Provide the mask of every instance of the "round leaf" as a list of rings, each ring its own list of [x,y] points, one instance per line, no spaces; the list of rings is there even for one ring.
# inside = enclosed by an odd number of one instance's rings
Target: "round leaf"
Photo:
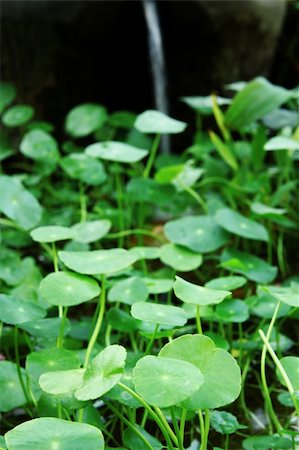
[[[247,304],[244,301],[236,299],[226,299],[220,304],[216,306],[216,310],[217,314],[221,320],[228,322],[237,323],[241,323],[246,321],[249,317],[249,313]]]
[[[148,290],[146,285],[142,278],[135,277],[131,277],[124,280],[117,282],[110,290],[108,294],[108,300],[111,302],[119,302],[131,305],[137,302],[143,302],[147,300],[148,296]]]
[[[239,423],[236,417],[230,413],[229,413],[225,411],[218,411],[214,410],[216,411],[211,411],[211,424],[214,429],[219,433],[227,435],[227,434],[231,434],[238,430],[240,428],[244,428]]]
[[[164,227],[164,231],[167,238],[172,242],[186,247],[195,252],[208,253],[216,250],[228,242],[229,236],[216,222],[214,218],[210,216],[194,216],[190,217],[186,217],[168,222]]]
[[[262,435],[258,436],[253,436],[245,439],[242,444],[243,449],[248,450],[268,450],[270,449],[275,450],[292,449],[293,447],[292,441],[288,438],[276,435]]]
[[[151,303],[139,302],[132,305],[131,312],[132,316],[136,319],[143,320],[141,321],[152,323],[170,326],[176,327],[177,326],[183,326],[187,321],[187,317],[185,311],[181,308],[175,306]]]
[[[31,106],[27,105],[15,105],[8,109],[4,114],[2,118],[2,122],[5,126],[10,127],[17,127],[21,126],[25,124],[32,119],[32,118],[34,114],[34,110]]]
[[[168,292],[172,289],[173,283],[173,279],[167,278],[155,278],[143,277],[143,281],[144,281],[147,287],[150,294],[159,294]]]
[[[10,176],[0,175],[0,190],[1,194],[0,199],[0,211],[14,221],[23,228],[27,230],[32,228],[37,225],[40,220],[41,220],[42,210],[40,205],[34,196],[24,188],[19,180]]]
[[[84,154],[77,153],[73,153],[61,159],[60,163],[63,169],[71,178],[79,180],[88,185],[96,186],[102,184],[107,178],[107,176],[103,164],[95,159]]]
[[[134,247],[129,250],[132,253],[136,256],[138,260],[147,259],[156,259],[160,257],[160,248],[158,247],[154,247],[146,246],[148,247],[136,246],[138,247]]]
[[[38,337],[45,339],[53,339],[58,337],[61,329],[62,319],[58,317],[54,318],[48,318],[44,319],[25,322],[17,325],[22,329],[33,336]],[[64,324],[63,335],[67,335],[70,331],[71,327],[69,320],[64,318]]]
[[[199,389],[203,382],[203,377],[199,369],[191,363],[185,361],[167,358],[152,356],[145,356],[138,361],[133,372],[133,380],[136,391],[141,396],[151,405],[162,407],[168,407],[177,404],[187,398]]]
[[[126,356],[126,352],[125,348],[119,345],[110,345],[98,354],[91,362],[88,366],[84,374],[82,384],[75,392],[75,397],[79,400],[92,400],[100,397],[110,390],[121,378],[123,373]]]
[[[290,286],[286,287],[278,286],[271,286],[267,287],[267,291],[277,300],[281,302],[290,306],[297,307],[299,307],[299,283],[296,283],[292,282]]]
[[[211,280],[205,284],[205,287],[212,289],[229,290],[231,291],[237,289],[241,287],[246,283],[246,279],[244,277],[238,276],[228,276],[224,277],[221,277]]]
[[[192,251],[186,248],[170,243],[162,246],[160,258],[163,263],[179,271],[185,272],[197,269],[202,263],[203,259],[201,254]]]
[[[66,266],[76,272],[93,275],[100,274],[107,274],[123,270],[127,268],[136,261],[136,257],[126,250],[122,249],[113,249],[109,250],[98,250],[86,252],[76,252],[62,251],[58,253],[59,257]]]
[[[84,423],[73,422],[56,418],[39,418],[27,421],[19,425],[4,435],[9,450],[82,450],[82,444],[89,450],[104,450],[104,441],[102,433],[98,428]]]
[[[221,208],[216,214],[216,219],[219,225],[226,230],[234,234],[248,239],[259,240],[267,242],[269,238],[266,228],[262,225],[228,208]]]
[[[176,296],[181,300],[186,303],[190,303],[199,305],[203,305],[216,304],[222,302],[227,296],[232,295],[230,291],[211,289],[193,284],[177,276],[173,288]]]
[[[281,358],[280,361],[284,369],[287,374],[294,389],[295,390],[299,390],[299,357],[293,356],[288,356]],[[277,375],[278,373],[281,380],[283,380],[281,376],[277,369]]]
[[[107,234],[111,227],[111,222],[106,219],[102,220],[98,220],[86,222],[79,223],[72,226],[73,235],[73,239],[78,242],[85,243],[89,243],[97,241]]]
[[[59,241],[63,240],[72,239],[74,234],[71,228],[69,228],[62,226],[48,225],[50,226],[45,226],[37,228],[31,231],[30,235],[34,241],[39,242],[46,243],[50,243]]]
[[[0,361],[0,389],[1,393],[0,400],[0,412],[7,412],[15,408],[26,404],[26,399],[18,377],[17,367],[14,363],[7,361]],[[25,371],[21,367],[21,374],[25,383]]]
[[[20,151],[26,156],[34,160],[39,161],[44,161],[49,162],[58,160],[59,155],[57,142],[55,140],[50,134],[45,131],[38,129],[33,129],[24,135],[20,145]]]
[[[107,141],[105,142],[100,142],[90,145],[85,149],[85,153],[89,156],[95,158],[97,157],[106,160],[125,163],[134,163],[139,161],[145,157],[148,153],[148,150],[138,148],[128,144],[122,142],[112,141]]]
[[[96,281],[88,277],[78,274],[70,272],[64,272],[55,272],[48,275],[40,282],[39,293],[51,304],[59,306],[70,306],[77,305],[90,300],[98,296],[100,292],[100,288]]]
[[[0,320],[7,324],[16,325],[25,322],[42,318],[46,315],[46,311],[34,303],[23,300],[10,296],[4,294],[0,294]]]
[[[87,103],[75,107],[67,114],[66,121],[66,131],[73,137],[77,138],[86,136],[92,133],[103,125],[107,119],[107,113],[105,108],[99,105],[95,104]]]
[[[154,110],[148,110],[137,116],[136,120],[134,125],[137,130],[143,133],[166,134],[173,134],[180,133],[184,131],[187,125],[186,123],[174,119],[168,116],[161,112]]]
[[[39,379],[39,385],[43,391],[49,394],[56,395],[67,394],[72,392],[76,389],[81,385],[83,380],[83,376],[85,372],[85,369],[75,369],[71,370],[64,370],[58,371],[46,372],[41,375]]]
[[[204,335],[184,335],[165,345],[159,353],[159,357],[177,359],[187,361],[199,368],[204,378],[202,386],[190,397],[181,403],[182,407],[193,410],[218,408],[231,403],[238,397],[241,389],[241,378],[240,369],[235,360],[228,352],[222,349],[216,348],[212,340]]]

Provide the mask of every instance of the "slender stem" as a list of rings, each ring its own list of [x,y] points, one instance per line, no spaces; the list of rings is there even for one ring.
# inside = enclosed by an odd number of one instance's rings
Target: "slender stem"
[[[58,272],[59,271],[58,260],[58,258],[56,246],[54,241],[52,244],[52,254],[54,269],[55,272]]]
[[[295,407],[297,414],[299,418],[299,407],[298,402],[295,395],[295,391],[289,378],[285,370],[273,349],[269,342],[269,339],[267,338],[262,330],[258,330],[259,333],[264,343],[264,344],[273,360],[284,381],[287,388],[289,392]]]
[[[202,208],[205,213],[209,212],[208,211],[207,205],[203,199],[194,189],[182,182],[179,182],[180,186],[190,195],[191,195]]]
[[[159,328],[159,324],[156,324],[155,328],[151,337],[149,341],[144,354],[145,356],[149,354],[152,348],[154,341],[156,337],[157,332]]]
[[[121,388],[127,392],[139,402],[145,409],[157,424],[159,427],[165,439],[170,450],[172,450],[173,446],[169,436],[168,432],[165,428],[164,424],[159,417],[155,412],[148,404],[145,400],[134,391],[130,388],[121,382],[118,382],[117,385]]]
[[[187,411],[184,407],[182,410],[182,411],[180,423],[180,438],[182,443],[184,443],[185,425],[186,421]]]
[[[138,429],[122,414],[120,413],[118,409],[114,407],[111,403],[106,402],[106,404],[113,412],[116,416],[120,418],[122,422],[126,424],[134,433],[143,443],[149,450],[154,450],[154,448],[152,446]]]
[[[269,415],[273,422],[277,430],[280,434],[282,427],[276,415],[273,407],[271,398],[269,390],[267,383],[266,374],[266,358],[267,348],[265,344],[262,349],[261,360],[261,365],[260,369],[262,386],[263,386],[263,393],[267,407]],[[277,304],[272,317],[266,336],[268,341],[269,337],[270,338],[278,312],[280,306],[280,302],[277,302]]]
[[[82,223],[86,222],[87,218],[87,209],[86,198],[84,190],[84,186],[82,182],[80,180],[79,184],[79,188],[80,204],[80,222]]]
[[[18,328],[16,325],[14,328],[14,347],[16,362],[16,367],[19,380],[22,389],[25,397],[28,404],[29,407],[31,403],[30,395],[29,397],[22,375],[21,370],[20,359],[18,343]],[[32,418],[32,414],[30,412],[30,414]]]
[[[200,306],[198,305],[196,305],[196,319],[198,334],[203,334],[201,322],[200,315]]]
[[[170,406],[170,409],[171,417],[174,428],[178,441],[178,446],[179,450],[184,450],[182,439],[181,439],[182,437],[180,433],[180,432],[177,419],[176,417],[175,410],[173,406]]]
[[[164,425],[168,433],[176,446],[178,446],[178,439],[169,425],[167,421],[159,407],[154,407],[154,409],[161,421]]]
[[[210,412],[207,408],[205,411],[205,445],[204,450],[206,450],[208,446],[208,439],[210,427]]]
[[[205,426],[202,411],[200,410],[199,409],[198,413],[200,429],[201,441],[200,450],[204,450],[205,434]]]
[[[64,310],[62,306],[59,306],[59,316],[61,319],[61,324],[59,332],[59,335],[57,339],[57,348],[62,348],[63,344],[63,340],[65,324],[67,315],[68,308],[66,306]]]
[[[99,312],[95,327],[93,331],[92,335],[87,348],[84,363],[84,368],[86,368],[89,362],[91,354],[101,328],[102,323],[105,309],[106,296],[105,277],[103,274],[101,277],[101,291],[99,299],[100,305]]]
[[[143,173],[143,178],[148,178],[150,174],[150,172],[156,156],[156,154],[158,150],[160,142],[160,134],[157,134],[155,137],[151,148],[149,157],[147,161],[146,166]]]

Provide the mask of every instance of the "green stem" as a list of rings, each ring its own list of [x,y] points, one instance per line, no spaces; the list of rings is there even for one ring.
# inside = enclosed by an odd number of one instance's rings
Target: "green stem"
[[[58,258],[56,246],[54,241],[52,244],[52,254],[54,269],[55,272],[58,272],[59,271],[58,260]]]
[[[196,305],[196,318],[197,328],[198,334],[203,334],[201,322],[200,315],[200,309],[199,305]]]
[[[84,190],[84,186],[82,182],[79,182],[79,187],[80,205],[80,222],[82,223],[86,222],[87,218],[87,209],[86,198]]]
[[[178,424],[177,418],[176,417],[175,410],[173,406],[170,406],[170,409],[171,417],[173,425],[178,441],[178,446],[179,450],[184,450],[183,443],[181,438],[182,438]]]
[[[200,431],[201,441],[200,450],[204,450],[205,434],[205,426],[202,411],[200,410],[198,410],[199,423],[200,427]]]
[[[59,306],[59,316],[61,319],[61,324],[59,332],[59,335],[57,339],[57,348],[62,348],[63,346],[63,341],[64,331],[67,314],[68,309],[69,308],[65,307],[64,311],[62,306]]]
[[[284,381],[287,388],[293,401],[296,412],[299,418],[299,405],[295,395],[295,391],[289,378],[285,370],[269,342],[269,339],[267,338],[262,330],[258,330],[259,333],[263,341],[265,346],[273,360]]]
[[[165,439],[170,450],[172,450],[173,446],[169,436],[168,432],[165,428],[164,424],[160,419],[159,417],[154,411],[141,396],[140,397],[137,393],[121,382],[118,382],[117,385],[121,388],[127,392],[139,402],[158,425]]]
[[[205,411],[205,445],[204,450],[206,450],[208,446],[208,439],[210,427],[210,412],[207,408]]]
[[[186,418],[187,414],[187,410],[184,408],[183,407],[182,411],[180,423],[180,439],[182,443],[184,442],[185,428]]]
[[[156,337],[157,332],[159,328],[159,324],[156,324],[155,328],[151,337],[149,341],[144,354],[145,356],[149,354],[152,348],[154,341]]]
[[[31,403],[30,395],[29,397],[22,375],[21,370],[20,359],[18,341],[18,328],[19,327],[15,326],[14,331],[14,347],[16,362],[16,367],[19,380],[22,389],[25,397],[28,404],[29,407]],[[29,413],[32,418],[34,416],[30,413]]]
[[[116,416],[120,418],[120,420],[128,426],[134,433],[144,444],[149,450],[154,450],[154,448],[152,446],[138,429],[122,414],[119,411],[119,410],[109,403],[107,401],[106,404],[113,412]]]
[[[145,179],[149,177],[151,169],[153,164],[159,147],[160,141],[160,134],[157,134],[155,137],[151,148],[149,157],[147,161],[146,166],[143,173],[143,178],[145,178]]]
[[[182,182],[179,182],[180,186],[190,195],[191,195],[202,208],[205,213],[209,212],[208,211],[207,205],[203,199],[194,189]]]
[[[157,414],[163,424],[169,435],[173,441],[176,446],[178,446],[178,439],[177,437],[169,425],[165,417],[159,407],[154,407],[154,410]]]
[[[266,358],[267,348],[265,344],[262,349],[260,373],[261,373],[261,381],[263,388],[263,393],[267,407],[268,413],[278,433],[281,433],[282,427],[276,415],[273,407],[271,398],[269,390],[267,383],[266,374]],[[268,341],[269,337],[270,338],[278,312],[280,306],[280,302],[277,302],[277,304],[272,317],[266,336]]]
[[[86,368],[89,362],[92,351],[95,344],[100,331],[103,319],[105,309],[106,297],[105,277],[103,274],[101,277],[101,291],[99,299],[100,305],[98,316],[95,327],[94,329],[87,348],[84,363],[84,368]]]

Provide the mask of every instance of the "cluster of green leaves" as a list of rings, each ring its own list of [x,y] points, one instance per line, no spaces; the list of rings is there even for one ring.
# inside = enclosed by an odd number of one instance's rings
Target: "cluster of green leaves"
[[[299,281],[293,250],[299,235],[298,190],[299,131],[298,91],[274,86],[261,77],[247,83],[239,82],[227,87],[235,93],[232,99],[215,96],[182,98],[195,112],[196,131],[193,143],[182,154],[158,154],[161,135],[183,133],[187,124],[151,109],[139,115],[122,111],[111,114],[100,104],[85,104],[74,107],[65,118],[65,141],[58,143],[53,124],[35,120],[32,106],[15,104],[16,91],[9,83],[1,83],[0,108],[2,119],[0,158],[0,221],[1,243],[0,266],[0,322],[1,326],[0,399],[4,436],[0,436],[0,448],[12,450],[73,449],[183,450],[232,449],[293,449],[297,446],[295,423],[299,410],[298,358],[295,353],[298,334]],[[257,417],[259,409],[263,411],[262,419]],[[206,123],[215,124],[207,131]]]

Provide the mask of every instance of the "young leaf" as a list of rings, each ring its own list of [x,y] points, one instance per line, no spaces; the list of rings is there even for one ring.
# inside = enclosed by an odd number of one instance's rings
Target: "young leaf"
[[[118,162],[125,163],[134,163],[139,161],[145,157],[148,153],[148,150],[138,148],[128,144],[122,142],[112,141],[106,141],[104,142],[100,142],[89,145],[85,150],[86,155],[95,158],[97,157],[105,160]]]
[[[137,130],[143,133],[166,134],[173,134],[180,133],[184,131],[187,125],[186,123],[173,119],[161,112],[154,110],[148,110],[137,116],[136,120],[134,125]]]
[[[107,113],[105,108],[99,105],[95,104],[87,103],[74,107],[68,114],[66,118],[66,129],[67,133],[73,137],[78,138],[87,136],[95,131],[103,125],[107,119]]]

